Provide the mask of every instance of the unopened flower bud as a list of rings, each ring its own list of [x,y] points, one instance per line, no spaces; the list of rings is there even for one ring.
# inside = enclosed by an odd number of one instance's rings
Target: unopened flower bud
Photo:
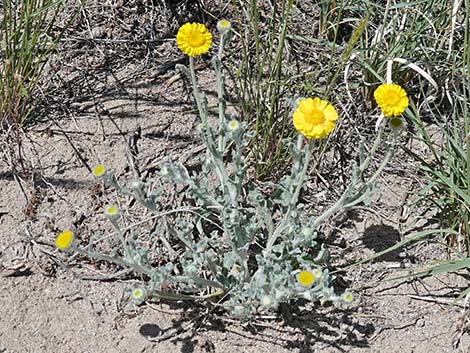
[[[345,291],[341,296],[342,300],[347,304],[351,304],[354,299],[354,298],[353,294],[349,291]]]
[[[403,131],[405,127],[405,123],[403,119],[400,117],[393,117],[389,119],[389,125],[391,129],[395,136],[400,135]]]
[[[106,216],[110,218],[115,219],[119,217],[119,208],[115,205],[108,205],[107,207],[106,205],[104,212]]]
[[[267,295],[265,295],[261,297],[260,301],[261,305],[265,307],[269,307],[271,306],[273,301],[271,297]]]
[[[231,30],[232,26],[231,27],[231,22],[227,20],[223,19],[217,22],[217,28],[220,33],[223,34]]]
[[[228,122],[227,126],[230,131],[234,132],[240,129],[240,123],[236,120],[232,120]]]

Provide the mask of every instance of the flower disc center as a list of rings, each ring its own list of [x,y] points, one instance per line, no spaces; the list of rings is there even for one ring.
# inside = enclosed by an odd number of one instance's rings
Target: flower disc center
[[[321,110],[315,109],[314,110],[305,116],[306,122],[310,123],[308,124],[316,125],[323,124],[325,120],[325,116],[323,112]]]
[[[205,43],[205,39],[204,34],[198,31],[192,31],[188,37],[188,43],[189,43],[191,47],[199,47],[201,46]]]
[[[400,95],[397,93],[393,91],[388,91],[385,96],[385,100],[388,104],[393,106],[397,105],[400,101]]]

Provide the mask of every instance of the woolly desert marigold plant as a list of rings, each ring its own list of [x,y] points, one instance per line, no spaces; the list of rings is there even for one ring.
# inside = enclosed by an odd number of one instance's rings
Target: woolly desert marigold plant
[[[328,101],[316,97],[314,98],[308,98],[300,100],[296,109],[293,114],[293,123],[296,130],[309,139],[319,139],[328,135],[335,127],[335,122],[338,118],[338,115],[335,109]]]
[[[56,247],[60,249],[61,250],[65,250],[69,248],[72,243],[74,236],[73,237],[73,232],[69,230],[67,230],[62,232],[56,237],[55,242]]]
[[[177,45],[180,50],[187,55],[192,57],[202,55],[208,51],[212,43],[212,36],[205,25],[200,23],[186,23],[179,28],[176,38]]]
[[[402,114],[408,106],[409,102],[406,91],[399,85],[395,84],[381,84],[374,92],[374,97],[384,116],[391,117],[398,116]]]

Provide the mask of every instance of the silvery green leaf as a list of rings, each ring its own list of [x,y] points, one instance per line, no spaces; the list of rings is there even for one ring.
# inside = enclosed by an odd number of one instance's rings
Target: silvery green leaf
[[[229,271],[232,269],[232,268],[236,263],[238,259],[236,255],[232,252],[228,252],[223,255],[223,267]]]
[[[180,71],[181,72],[185,75],[189,82],[190,80],[191,82],[191,75],[189,69],[184,65],[180,64],[176,64],[175,67],[176,71]]]
[[[329,259],[329,253],[324,244],[322,244],[319,252],[313,261],[318,264],[327,262]]]

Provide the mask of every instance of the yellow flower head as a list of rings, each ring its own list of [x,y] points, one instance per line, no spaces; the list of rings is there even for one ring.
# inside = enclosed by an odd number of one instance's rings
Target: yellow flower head
[[[69,230],[67,230],[62,232],[56,237],[55,242],[56,247],[60,249],[61,250],[65,250],[69,248],[72,243],[74,236],[73,237],[73,232]]]
[[[307,138],[312,139],[319,139],[329,134],[335,128],[335,122],[338,118],[338,115],[335,109],[328,101],[316,97],[314,98],[308,98],[300,100],[296,110],[293,114],[293,121],[295,129]]]
[[[211,46],[212,40],[212,36],[205,25],[200,23],[187,23],[179,28],[176,38],[177,45],[180,50],[187,55],[192,57],[201,55],[207,52]]]
[[[397,116],[403,113],[408,106],[409,102],[406,91],[400,86],[396,84],[382,84],[374,91],[374,97],[384,116],[390,117]]]
[[[100,177],[104,175],[106,173],[106,169],[104,165],[100,164],[99,164],[95,166],[92,171],[94,176],[96,177]]]
[[[300,285],[304,287],[309,288],[313,283],[316,279],[315,275],[311,272],[313,271],[301,271],[301,272],[297,274],[297,280]]]

